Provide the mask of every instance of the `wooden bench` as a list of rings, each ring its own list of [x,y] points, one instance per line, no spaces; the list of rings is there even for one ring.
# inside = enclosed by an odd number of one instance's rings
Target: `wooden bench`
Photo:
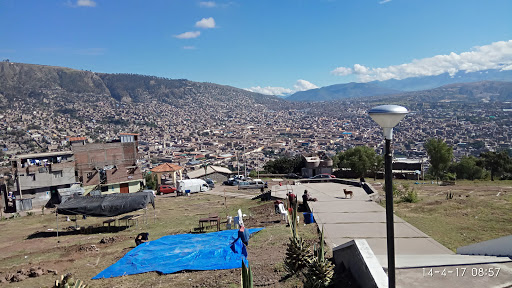
[[[109,230],[112,222],[113,224],[114,222],[114,227],[116,224],[116,220],[118,219],[114,218],[113,218],[103,221],[103,225],[101,226],[105,226],[105,224],[108,224],[108,228],[107,228],[109,232]]]
[[[210,227],[214,225],[211,224],[216,224],[217,230],[218,231],[220,231],[220,217],[217,215],[209,215],[209,217],[207,218],[203,218],[199,219],[199,229],[200,231],[204,231],[205,225],[205,223],[208,223]]]
[[[119,222],[123,221],[124,220],[127,227],[132,227],[129,224],[131,223],[128,221],[134,221],[135,219],[137,226],[138,224],[138,218],[143,215],[127,215],[120,218],[119,217]]]

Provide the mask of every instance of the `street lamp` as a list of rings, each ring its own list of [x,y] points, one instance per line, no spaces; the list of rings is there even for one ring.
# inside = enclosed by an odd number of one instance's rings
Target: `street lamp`
[[[393,206],[392,175],[392,160],[391,141],[393,134],[393,128],[408,114],[408,110],[404,107],[396,105],[383,105],[372,108],[368,113],[370,116],[377,124],[383,128],[386,149],[385,150],[385,183],[386,215],[387,237],[388,278],[388,288],[395,288],[395,266],[394,231]]]

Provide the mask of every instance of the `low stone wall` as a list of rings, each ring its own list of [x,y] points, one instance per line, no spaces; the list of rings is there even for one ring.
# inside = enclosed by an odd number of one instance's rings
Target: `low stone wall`
[[[374,288],[381,288],[388,287],[388,279],[386,274],[365,239],[356,239],[336,247],[333,250],[333,256],[336,266],[348,269],[356,280],[360,287],[365,288],[369,287]]]
[[[374,198],[378,197],[378,193],[370,184],[365,182],[361,184],[361,182],[355,180],[351,180],[338,178],[324,178],[322,179],[305,179],[295,180],[294,183],[296,182],[305,183],[314,183],[329,182],[338,183],[346,185],[352,185],[350,186],[361,187],[374,201],[375,199]]]

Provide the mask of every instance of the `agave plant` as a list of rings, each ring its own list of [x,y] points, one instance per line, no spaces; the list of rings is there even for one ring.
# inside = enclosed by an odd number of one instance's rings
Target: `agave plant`
[[[284,262],[286,270],[290,274],[295,274],[300,272],[303,268],[307,267],[311,260],[311,253],[309,249],[310,248],[309,244],[300,237],[297,234],[296,217],[297,219],[297,207],[296,202],[292,207],[292,211],[289,223],[290,223],[291,232],[292,236],[288,245],[286,252],[286,257]]]
[[[320,243],[318,247],[314,246],[314,256],[308,265],[307,270],[303,273],[305,278],[304,287],[309,288],[319,288],[328,287],[332,282],[334,274],[334,265],[329,261],[325,259],[324,242],[324,233],[322,228]]]
[[[294,274],[299,273],[303,269],[307,267],[311,260],[311,253],[309,249],[310,245],[301,238],[291,238],[287,248],[286,253],[286,257],[284,262],[286,270],[289,274]]]
[[[241,287],[242,288],[252,288],[253,286],[253,277],[250,265],[246,266],[243,260],[242,262]]]

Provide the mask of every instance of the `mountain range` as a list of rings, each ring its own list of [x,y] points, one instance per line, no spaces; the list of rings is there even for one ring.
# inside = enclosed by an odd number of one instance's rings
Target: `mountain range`
[[[434,76],[413,77],[400,80],[393,79],[384,81],[376,81],[365,83],[355,83],[337,84],[309,90],[297,92],[285,98],[291,101],[306,101],[310,102],[340,100],[350,98],[369,97],[373,96],[399,94],[414,91],[428,90],[451,84],[490,81],[507,82],[512,81],[512,70],[507,70],[503,71],[497,70],[486,70],[477,72],[468,72],[460,71],[452,76],[447,73]]]
[[[196,82],[183,79],[173,79],[133,74],[116,74],[98,73],[61,67],[7,62],[0,62],[0,105],[7,105],[21,99],[24,103],[43,103],[40,105],[57,105],[70,103],[97,102],[106,100],[121,103],[162,103],[176,108],[209,107],[214,110],[236,111],[237,114],[256,105],[262,105],[271,110],[287,110],[308,108],[306,101],[313,102],[365,98],[365,102],[374,99],[407,99],[411,101],[477,102],[498,101],[512,101],[512,71],[501,71],[492,70],[470,73],[459,73],[451,77],[443,75],[376,82],[339,84],[295,93],[284,100],[278,97],[260,94],[233,87],[204,82]],[[407,91],[413,88],[434,86],[435,88],[417,91]],[[440,87],[435,85],[446,84]]]

